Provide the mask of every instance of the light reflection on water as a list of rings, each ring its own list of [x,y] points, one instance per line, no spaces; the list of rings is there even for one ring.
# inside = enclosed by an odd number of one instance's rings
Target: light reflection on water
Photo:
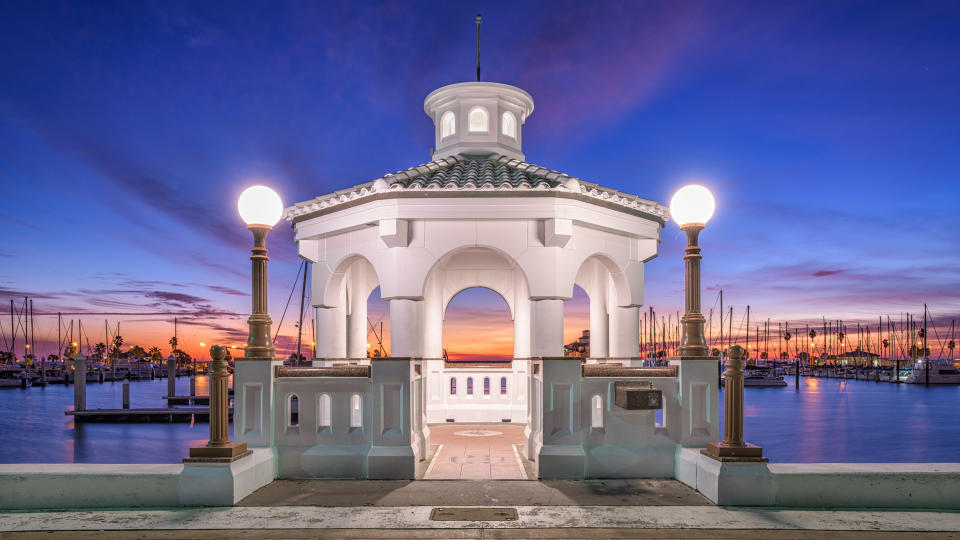
[[[800,391],[794,389],[792,377],[787,388],[749,388],[745,390],[745,440],[764,447],[764,454],[775,462],[957,462],[960,445],[960,422],[957,417],[957,406],[960,402],[960,386],[929,387],[831,379],[801,379]],[[50,385],[45,388],[0,390],[0,462],[178,463],[187,455],[190,446],[205,444],[209,435],[208,423],[105,424],[89,423],[77,425],[62,412],[72,406],[73,386]],[[164,407],[167,380],[131,382],[131,407]],[[121,408],[122,383],[88,384],[88,408]],[[189,394],[189,378],[177,379],[177,395]],[[208,387],[206,378],[198,378],[197,393],[206,396]],[[721,390],[719,409],[722,413],[723,394]]]
[[[63,411],[73,408],[73,387],[60,384],[28,389],[5,389],[0,392],[0,462],[7,463],[24,462],[41,463],[72,462],[103,463],[179,463],[191,446],[206,444],[209,437],[209,424],[205,422],[192,425],[185,423],[121,424],[76,423]],[[166,379],[130,382],[130,408],[164,408],[167,385]],[[87,408],[122,408],[122,382],[87,384]],[[189,377],[181,377],[176,380],[177,395],[189,395]],[[197,395],[208,395],[208,378],[197,377]]]
[[[763,447],[765,455],[775,462],[960,462],[960,424],[957,407],[960,402],[960,386],[930,386],[883,383],[853,380],[801,378],[799,390],[795,389],[793,378],[787,377],[789,386],[785,388],[745,388],[744,440]],[[723,392],[721,388],[720,401],[723,410]]]

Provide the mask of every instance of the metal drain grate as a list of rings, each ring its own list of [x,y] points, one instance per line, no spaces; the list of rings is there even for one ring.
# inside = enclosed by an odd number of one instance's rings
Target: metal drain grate
[[[511,508],[467,507],[440,507],[431,509],[430,520],[437,521],[513,521],[518,520],[518,515],[516,509]]]

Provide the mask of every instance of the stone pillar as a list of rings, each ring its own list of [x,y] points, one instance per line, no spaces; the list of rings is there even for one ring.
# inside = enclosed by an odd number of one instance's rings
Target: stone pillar
[[[563,299],[531,299],[531,357],[563,357]]]
[[[371,380],[373,387],[371,398],[373,413],[369,417],[372,422],[372,436],[371,447],[367,457],[368,479],[415,479],[417,454],[414,444],[413,415],[420,413],[412,410],[413,397],[411,393],[411,382],[413,375],[413,362],[408,358],[399,358],[395,356],[384,359],[376,359],[371,362]]]
[[[422,358],[422,343],[423,333],[421,329],[421,322],[423,313],[423,301],[401,298],[394,298],[389,300],[390,304],[390,357],[405,358]]]
[[[229,423],[228,373],[226,359],[226,348],[218,344],[210,348],[211,357],[209,409],[209,420],[210,438],[207,446],[190,448],[190,459],[210,459],[232,461],[250,454],[245,443],[232,443],[229,439],[228,427]]]
[[[538,475],[541,479],[583,479],[586,473],[585,468],[586,459],[583,447],[581,423],[581,361],[578,357],[561,358],[556,357],[542,359],[542,392],[540,407],[535,407],[542,416],[542,445],[537,457]]]
[[[74,367],[74,411],[82,411],[86,410],[86,357],[78,353],[73,357]]]

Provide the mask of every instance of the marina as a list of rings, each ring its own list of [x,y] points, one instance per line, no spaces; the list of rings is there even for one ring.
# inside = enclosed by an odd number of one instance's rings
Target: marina
[[[956,411],[945,405],[960,403],[960,386],[948,385],[926,387],[912,384],[884,384],[866,380],[802,376],[800,390],[794,389],[792,377],[788,387],[750,388],[746,391],[745,430],[774,461],[792,463],[841,462],[884,462],[895,463],[955,461],[960,442],[960,422],[956,422]],[[201,408],[190,407],[192,418],[180,423],[168,423],[164,415],[176,414],[163,406],[167,382],[161,380],[130,382],[131,407],[156,411],[158,423],[79,423],[63,411],[72,408],[73,388],[61,385],[0,391],[0,428],[6,436],[0,463],[177,463],[186,456],[190,446],[206,439],[208,427]],[[123,383],[112,382],[88,386],[88,409],[121,409]],[[176,378],[177,394],[189,395],[189,377]],[[207,395],[207,378],[197,377],[197,391],[201,399]]]

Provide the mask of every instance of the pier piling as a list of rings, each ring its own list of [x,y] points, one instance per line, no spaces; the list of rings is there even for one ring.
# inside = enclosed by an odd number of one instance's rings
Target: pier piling
[[[78,354],[73,358],[74,366],[74,411],[82,411],[86,410],[86,359],[82,354]]]
[[[172,354],[167,360],[167,396],[176,396],[176,359]]]
[[[130,384],[129,380],[124,380],[122,384],[122,409],[130,409]]]

